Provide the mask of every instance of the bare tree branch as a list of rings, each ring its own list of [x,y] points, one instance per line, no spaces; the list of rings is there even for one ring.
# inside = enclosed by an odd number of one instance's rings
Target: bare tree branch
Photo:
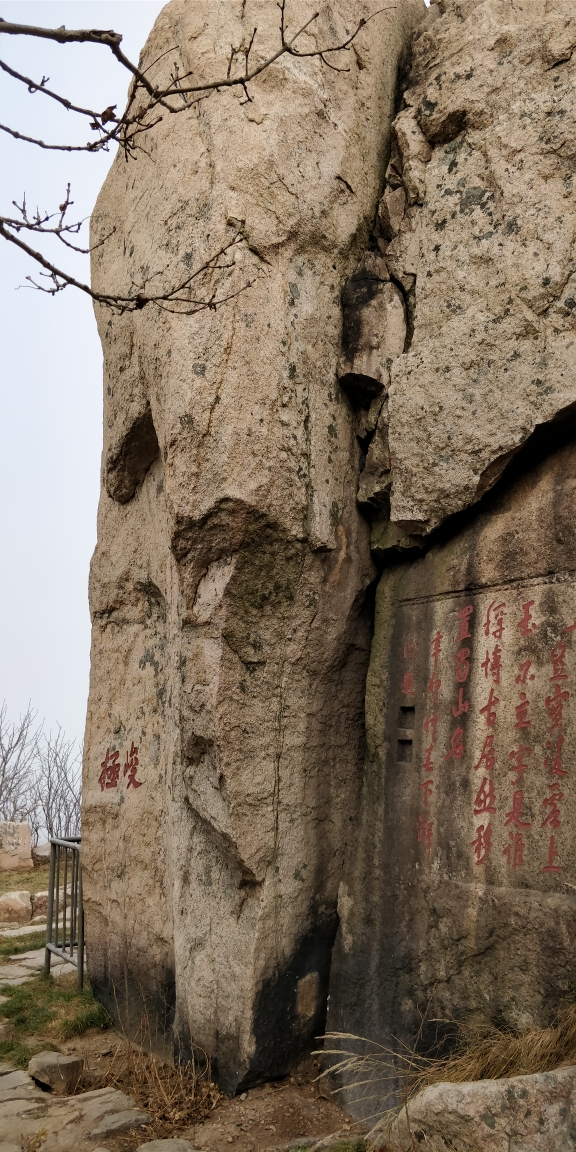
[[[0,20],[0,34],[41,38],[61,44],[91,44],[108,48],[133,78],[123,116],[116,116],[116,105],[111,104],[101,112],[76,104],[47,86],[49,78],[44,76],[38,83],[0,60],[0,69],[27,88],[31,94],[42,93],[65,109],[89,120],[89,127],[98,137],[82,145],[48,143],[0,123],[0,130],[15,138],[47,150],[72,152],[108,150],[113,142],[121,148],[127,161],[146,151],[139,138],[162,121],[161,109],[171,114],[179,114],[215,92],[234,87],[242,88],[246,102],[252,100],[248,86],[277,61],[286,55],[301,59],[317,58],[327,67],[337,72],[349,70],[330,62],[327,57],[350,50],[360,31],[376,16],[395,7],[390,5],[361,20],[342,42],[308,50],[298,49],[297,44],[320,17],[316,10],[292,36],[287,33],[286,0],[278,0],[279,18],[279,47],[259,63],[251,65],[251,55],[255,47],[258,29],[254,28],[247,44],[236,47],[231,45],[226,74],[216,81],[192,83],[193,71],[181,75],[176,62],[166,84],[155,84],[147,74],[168,52],[164,53],[142,72],[121,51],[122,36],[112,30],[76,30],[43,28]],[[243,238],[239,235],[224,245],[185,280],[158,293],[150,293],[145,285],[134,285],[134,291],[125,295],[97,292],[55,264],[21,238],[20,231],[53,236],[67,247],[85,254],[91,250],[72,243],[69,237],[79,232],[82,221],[72,225],[64,222],[64,215],[70,203],[68,189],[63,214],[57,224],[50,224],[56,213],[28,217],[24,200],[21,206],[13,202],[20,213],[19,217],[0,216],[0,236],[22,250],[44,270],[39,274],[46,283],[38,283],[28,275],[28,285],[53,296],[70,285],[87,294],[96,302],[119,312],[139,310],[149,304],[184,315],[193,315],[200,310],[216,308],[250,287],[254,280],[230,287],[227,274],[233,265],[220,262]],[[215,287],[211,280],[217,273],[224,277]],[[234,65],[241,60],[244,64],[238,70]],[[200,293],[191,290],[199,285]]]

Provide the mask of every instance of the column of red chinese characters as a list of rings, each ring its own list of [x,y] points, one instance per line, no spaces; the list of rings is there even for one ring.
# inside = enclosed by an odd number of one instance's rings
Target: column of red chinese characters
[[[484,738],[480,756],[473,771],[481,773],[481,780],[478,784],[474,804],[474,817],[481,817],[481,823],[476,827],[475,836],[472,842],[476,865],[482,865],[488,860],[492,846],[492,834],[491,816],[496,814],[496,793],[492,774],[495,766],[494,731],[497,716],[496,709],[499,702],[495,689],[500,684],[502,648],[500,644],[505,626],[504,622],[505,602],[495,600],[490,603],[483,625],[483,632],[487,642],[484,658],[480,666],[484,676],[485,687],[488,691],[486,702],[479,708],[479,713],[488,731],[484,733]]]
[[[418,816],[417,835],[418,842],[425,844],[428,858],[430,858],[434,831],[434,821],[430,819],[428,810],[434,787],[433,773],[435,766],[432,758],[434,752],[436,737],[436,731],[439,718],[438,705],[438,697],[441,685],[441,679],[438,673],[438,666],[441,653],[443,635],[438,630],[431,641],[432,670],[427,687],[427,707],[423,726],[428,745],[425,750],[425,755],[423,765],[423,773],[424,779],[420,785],[423,806],[425,811]]]
[[[561,638],[550,654],[552,675],[548,679],[552,686],[545,702],[549,723],[549,738],[546,742],[548,754],[544,759],[544,765],[548,778],[548,795],[541,801],[545,812],[541,827],[550,830],[547,861],[543,868],[545,873],[556,873],[561,871],[561,866],[558,862],[559,853],[556,844],[555,832],[561,827],[561,802],[564,798],[562,779],[568,776],[568,769],[562,764],[562,751],[564,743],[564,708],[571,696],[566,684],[568,677],[565,660],[566,654],[566,645]],[[575,629],[573,625],[564,630],[570,632]]]
[[[524,791],[522,785],[524,773],[529,770],[528,758],[532,750],[528,743],[531,725],[530,712],[531,703],[528,693],[536,675],[531,671],[532,663],[529,658],[518,664],[515,683],[518,687],[518,701],[515,705],[515,718],[514,729],[517,746],[509,751],[508,757],[510,765],[512,793],[512,805],[504,819],[504,828],[508,830],[508,842],[503,851],[508,866],[514,869],[525,866],[525,847],[524,832],[531,827],[531,822],[523,818]],[[532,600],[522,604],[522,615],[516,623],[523,637],[528,637],[537,627],[533,619],[531,610],[534,604]]]

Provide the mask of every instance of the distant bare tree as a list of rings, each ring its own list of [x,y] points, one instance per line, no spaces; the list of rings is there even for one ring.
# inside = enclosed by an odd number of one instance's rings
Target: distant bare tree
[[[55,736],[50,732],[46,737],[43,733],[37,742],[34,770],[30,783],[31,802],[30,812],[33,840],[37,842],[41,831],[46,831],[48,835],[63,838],[80,833],[81,774],[81,752],[76,749],[75,742],[67,739],[60,726]]]
[[[36,716],[29,705],[24,716],[17,722],[10,722],[7,717],[6,703],[0,707],[0,820],[19,822],[30,820],[33,803],[31,784],[35,774],[35,766],[38,744],[38,731],[35,727]]]

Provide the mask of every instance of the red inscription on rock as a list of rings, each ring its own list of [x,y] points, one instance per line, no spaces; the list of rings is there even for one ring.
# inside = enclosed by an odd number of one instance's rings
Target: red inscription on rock
[[[483,771],[490,772],[493,770],[495,763],[494,734],[491,733],[486,736],[480,757],[474,768],[475,771],[481,767]]]
[[[486,825],[479,825],[476,831],[475,839],[471,842],[476,858],[476,865],[482,865],[489,857],[492,845],[492,831],[490,823]]]
[[[102,770],[98,780],[102,791],[106,789],[115,789],[118,784],[120,774],[119,751],[111,753],[109,747],[106,751],[104,760],[100,765]]]

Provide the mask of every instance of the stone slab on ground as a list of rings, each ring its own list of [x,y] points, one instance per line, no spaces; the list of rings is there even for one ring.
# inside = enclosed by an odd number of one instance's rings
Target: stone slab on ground
[[[20,976],[27,976],[30,974],[29,969],[26,968],[19,963],[14,963],[10,964],[0,965],[0,984],[6,979],[13,979]]]
[[[90,1133],[91,1137],[101,1137],[112,1136],[130,1129],[146,1125],[151,1123],[152,1117],[147,1113],[139,1109],[131,1108],[104,1117],[94,1130]]]
[[[0,939],[19,938],[27,935],[31,935],[40,931],[47,926],[44,920],[43,922],[33,925],[27,925],[17,928],[8,928],[4,927],[0,929]]]
[[[456,1152],[553,1152],[572,1152],[576,1144],[576,1065],[540,1074],[459,1084],[442,1083],[431,1086],[417,1095],[368,1146],[374,1149],[384,1149],[388,1152],[411,1152],[416,1147],[426,1148],[427,1152],[446,1152],[447,1147]]]
[[[0,985],[6,987],[17,987],[33,979],[32,972],[27,975],[14,978],[1,978]]]
[[[176,1138],[168,1138],[149,1141],[144,1143],[139,1146],[136,1152],[195,1152],[194,1147],[188,1140]]]
[[[115,1089],[100,1089],[70,1097],[62,1097],[41,1091],[31,1082],[31,1089],[21,1086],[5,1093],[0,1093],[0,1131],[7,1142],[13,1142],[18,1150],[27,1146],[27,1142],[37,1136],[40,1126],[44,1131],[45,1137],[41,1152],[96,1152],[95,1141],[89,1134],[108,1117],[113,1121],[112,1130],[125,1131],[118,1119],[132,1117],[134,1127],[141,1122],[135,1118],[146,1115],[136,1108],[133,1099]]]
[[[26,1072],[19,1070],[15,1070],[2,1075],[0,1082],[0,1090],[5,1091],[25,1086],[34,1087],[31,1078]]]

